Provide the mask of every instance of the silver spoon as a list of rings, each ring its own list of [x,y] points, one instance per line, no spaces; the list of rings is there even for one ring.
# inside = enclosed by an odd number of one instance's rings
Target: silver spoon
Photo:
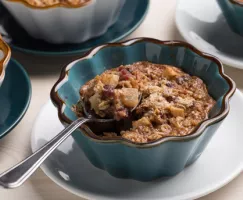
[[[13,167],[1,174],[0,175],[0,186],[4,187],[5,188],[14,188],[18,187],[24,183],[36,170],[54,150],[64,141],[78,128],[83,124],[87,122],[92,122],[107,123],[115,121],[114,119],[103,119],[95,118],[94,116],[87,112],[86,107],[82,102],[85,116],[85,117],[80,118],[75,121],[68,126],[56,136],[42,147],[24,160],[19,163]],[[138,103],[131,111],[131,112],[135,110],[139,104],[141,100],[141,96],[140,94]]]

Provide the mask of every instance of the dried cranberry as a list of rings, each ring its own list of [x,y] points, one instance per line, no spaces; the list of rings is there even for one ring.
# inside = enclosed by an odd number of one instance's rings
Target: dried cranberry
[[[122,107],[118,108],[117,107],[117,111],[123,111],[125,109]]]
[[[169,103],[173,101],[174,99],[174,97],[173,96],[170,96],[166,97],[166,99]]]
[[[114,96],[114,88],[110,85],[105,85],[103,88],[103,93],[102,93],[104,97],[110,97]]]
[[[127,70],[126,69],[122,69],[120,72],[120,80],[127,80],[131,77],[131,73]]]
[[[172,118],[174,116],[170,113],[166,113],[166,118],[169,119],[167,118]]]
[[[161,114],[160,112],[160,118],[162,119],[166,118],[166,114],[162,112]]]
[[[118,68],[118,71],[121,71],[126,68],[123,66],[122,66]]]
[[[105,85],[102,87],[106,90],[112,89],[114,88],[110,85]]]
[[[168,82],[165,84],[166,86],[171,88],[173,86],[171,82]]]

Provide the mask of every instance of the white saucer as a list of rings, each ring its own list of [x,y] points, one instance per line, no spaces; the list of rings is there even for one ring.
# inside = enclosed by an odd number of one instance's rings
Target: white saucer
[[[243,69],[243,37],[239,36],[231,31],[216,1],[217,0],[179,0],[176,11],[176,24],[179,31],[182,36],[185,40],[201,50],[216,56],[225,64],[234,67],[238,68]]]
[[[114,199],[152,199],[175,200],[195,199],[208,194],[218,189],[228,183],[239,174],[243,169],[243,136],[242,132],[243,126],[243,96],[238,90],[231,101],[231,112],[218,131],[198,161],[186,168],[183,172],[176,176],[168,179],[162,179],[155,181],[146,183],[129,180],[117,179],[112,177],[106,172],[96,168],[91,165],[82,152],[73,141],[71,137],[62,144],[48,159],[41,167],[43,170],[52,180],[65,189],[79,196],[89,199],[103,200]],[[50,100],[42,109],[35,123],[32,134],[32,148],[33,152],[47,141],[54,137],[63,127],[57,117],[57,112]]]

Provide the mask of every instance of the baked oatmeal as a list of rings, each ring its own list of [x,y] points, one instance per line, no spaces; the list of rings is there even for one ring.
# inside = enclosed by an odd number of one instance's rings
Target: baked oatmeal
[[[208,118],[209,111],[215,105],[215,101],[208,93],[206,86],[200,78],[192,76],[173,66],[159,64],[155,64],[147,62],[138,62],[133,64],[118,67],[107,71],[97,76],[81,87],[80,92],[81,97],[84,101],[89,103],[91,109],[99,116],[103,118],[109,118],[114,117],[117,121],[131,116],[131,108],[139,104],[132,113],[132,127],[128,130],[117,133],[103,133],[104,137],[120,136],[136,143],[145,143],[157,140],[164,137],[173,136],[184,136],[190,134],[195,127],[204,120]],[[74,109],[78,116],[82,116],[82,108],[77,104]],[[139,103],[139,95],[142,95],[142,99]]]
[[[92,0],[24,0],[31,5],[39,7],[43,7],[50,6],[62,3],[63,4],[74,6],[76,6],[84,4]]]

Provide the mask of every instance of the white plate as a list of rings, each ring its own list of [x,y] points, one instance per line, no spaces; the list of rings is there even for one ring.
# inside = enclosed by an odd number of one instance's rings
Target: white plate
[[[182,36],[185,40],[201,50],[216,56],[225,64],[234,67],[238,68],[243,69],[243,37],[239,36],[231,31],[216,1],[217,0],[179,0],[176,11],[176,24],[179,31]]]
[[[131,180],[125,180],[112,177],[107,173],[92,166],[70,136],[46,161],[41,168],[52,180],[65,189],[79,196],[89,199],[103,200],[114,199],[152,199],[175,200],[195,199],[215,191],[229,182],[241,172],[243,168],[243,136],[242,132],[243,126],[243,96],[238,90],[231,101],[231,111],[229,115],[217,132],[203,154],[198,161],[188,167],[181,173],[174,177],[167,179],[161,179],[156,181],[144,183]],[[49,101],[42,109],[35,123],[32,134],[32,149],[33,151],[40,147],[47,141],[54,137],[63,127],[57,117],[57,110]]]

